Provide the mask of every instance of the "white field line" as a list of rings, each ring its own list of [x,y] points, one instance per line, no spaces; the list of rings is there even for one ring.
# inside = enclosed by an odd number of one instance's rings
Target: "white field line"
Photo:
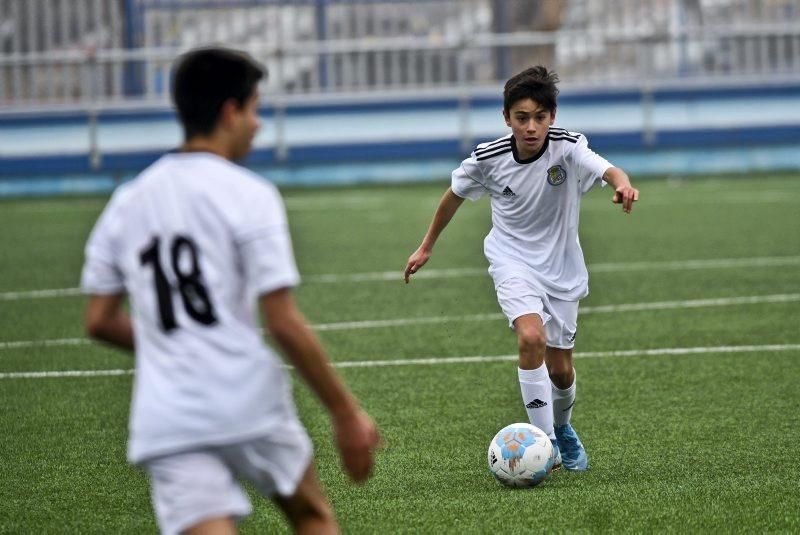
[[[681,261],[658,261],[615,263],[599,263],[588,265],[589,273],[609,273],[639,271],[663,271],[734,268],[747,267],[771,267],[793,265],[800,265],[800,256],[787,256],[785,257],[765,257],[685,260]],[[304,282],[315,283],[362,282],[371,281],[398,281],[402,279],[402,274],[400,270],[391,271],[343,274],[306,275],[302,277]],[[431,279],[464,277],[488,275],[487,268],[453,268],[451,269],[435,269],[423,270],[412,276],[412,279]]]
[[[708,197],[699,192],[694,192],[692,197],[680,202],[685,205],[711,205],[718,206],[728,204],[754,204],[758,203],[769,204],[784,204],[789,203],[796,204],[798,200],[797,194],[793,191],[772,190],[761,192],[743,192],[713,193],[708,190]],[[646,207],[674,206],[677,202],[672,198],[660,198],[654,199],[648,196],[641,204],[640,210]],[[607,211],[611,208],[603,202],[595,203],[582,204],[581,211]]]
[[[81,291],[80,288],[67,288],[63,289],[51,289],[27,291],[8,292],[0,293],[0,301],[9,301],[41,298],[64,297],[81,295]]]
[[[610,273],[636,271],[660,271],[739,268],[744,267],[768,267],[800,265],[800,256],[788,256],[784,257],[762,257],[672,261],[649,262],[609,263],[592,264],[587,267],[591,273]],[[302,277],[304,283],[331,283],[381,281],[394,281],[398,282],[402,280],[402,271],[398,269],[393,271],[370,272],[347,274],[329,274],[307,275]],[[6,292],[0,293],[0,301],[7,301],[42,298],[65,297],[81,295],[80,288],[67,288],[63,289],[52,289]],[[426,269],[413,276],[414,279],[432,279],[480,276],[488,275],[487,268]]]
[[[800,301],[800,293],[757,296],[744,296],[725,298],[714,298],[678,301],[670,301],[593,306],[587,306],[580,309],[580,315],[603,313],[656,310],[667,310],[752,304],[794,302]],[[504,318],[502,313],[484,313],[480,314],[389,319],[312,324],[313,329],[317,331],[334,331],[419,325],[453,322],[490,321]],[[0,342],[0,350],[37,347],[69,346],[91,344],[91,340],[84,338],[68,338],[64,339],[36,340]]]
[[[0,342],[0,350],[7,349],[14,349],[36,347],[48,347],[71,346],[88,345],[93,342],[87,338],[67,338],[65,339],[54,339],[36,340],[20,341]]]
[[[782,257],[761,257],[714,259],[703,259],[672,261],[654,261],[619,263],[598,263],[587,266],[591,273],[599,273],[623,271],[674,270],[717,269],[749,267],[769,267],[793,265],[800,265],[800,256],[786,256]]]
[[[392,281],[401,282],[403,279],[403,273],[402,269],[392,271],[388,271],[344,274],[328,274],[308,275],[302,276],[302,281],[310,283],[366,282],[373,281]],[[473,268],[458,268],[436,269],[424,270],[412,276],[413,279],[419,278],[426,279],[452,278],[488,275],[487,267],[475,267]]]
[[[719,346],[709,347],[667,348],[585,352],[576,352],[573,358],[599,358],[670,355],[674,356],[700,354],[755,352],[768,352],[800,350],[800,344],[769,344],[767,345]],[[370,367],[416,365],[425,365],[494,362],[501,361],[516,361],[519,357],[515,354],[510,355],[490,356],[473,356],[385,360],[345,361],[332,364],[337,368]]]
[[[373,196],[356,196],[342,196],[335,198],[307,197],[309,198],[286,197],[283,201],[287,211],[329,211],[356,210],[360,209],[367,210],[383,210],[386,205],[385,199]]]
[[[788,302],[800,301],[800,293],[757,296],[745,296],[726,298],[717,298],[677,301],[671,301],[592,306],[581,307],[579,315],[602,313],[609,313],[654,310],[665,310],[749,304]],[[461,321],[483,321],[500,319],[504,317],[502,313],[485,313],[481,314],[454,316],[443,316],[360,321],[319,324],[313,326],[316,331],[344,330],[387,327],[443,323]]]
[[[89,377],[112,376],[133,375],[134,369],[110,369],[108,370],[75,370],[53,371],[27,372],[18,372],[0,373],[0,379],[33,378],[53,378],[76,377]]]
[[[303,196],[287,195],[283,196],[284,205],[288,211],[336,210],[383,209],[390,200],[390,195],[381,194],[376,192],[366,192],[347,195],[313,196]],[[719,205],[723,204],[782,203],[796,203],[798,198],[795,190],[779,189],[752,191],[727,191],[721,188],[699,191],[693,196],[682,200],[681,203]],[[72,201],[67,205],[56,202],[46,202],[34,201],[34,204],[12,206],[15,213],[95,212],[99,213],[107,202],[84,202]],[[648,197],[643,203],[647,206],[672,206],[676,202],[670,198],[665,199]],[[607,203],[599,200],[599,202],[584,203],[581,210],[609,210]],[[713,194],[713,198],[706,198],[701,195],[705,193]],[[432,207],[424,207],[426,211],[433,211]]]
[[[283,197],[284,205],[288,211],[321,211],[332,210],[341,211],[351,209],[385,209],[387,199],[374,196],[361,195],[360,196],[316,197],[301,198],[295,197]],[[65,205],[56,203],[43,203],[27,206],[17,206],[13,208],[15,213],[43,213],[96,212],[100,214],[106,203],[96,203],[88,202]]]
[[[771,352],[800,350],[800,344],[770,344],[766,345],[718,346],[707,347],[667,348],[610,351],[576,352],[573,358],[603,358],[649,356],[674,356],[708,354],[726,354],[748,352]],[[365,368],[395,366],[416,366],[450,364],[463,364],[508,361],[517,361],[518,355],[499,355],[492,356],[433,357],[427,358],[384,360],[345,361],[332,363],[334,368]],[[78,370],[0,373],[0,379],[39,378],[90,377],[133,375],[134,369],[110,369],[108,370]]]

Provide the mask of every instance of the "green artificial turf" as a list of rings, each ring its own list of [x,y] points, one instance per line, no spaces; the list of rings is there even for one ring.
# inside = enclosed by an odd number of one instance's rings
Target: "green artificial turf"
[[[331,444],[328,417],[306,387],[298,382],[295,393],[300,413],[314,441],[320,475],[345,533],[644,532],[800,532],[800,464],[797,445],[800,430],[800,175],[638,181],[642,199],[629,216],[610,203],[611,190],[593,190],[583,201],[580,238],[591,274],[591,294],[582,304],[576,351],[579,396],[572,420],[590,454],[591,470],[581,474],[557,472],[536,489],[510,490],[495,483],[486,466],[486,448],[496,430],[525,418],[513,359],[453,363],[446,358],[514,355],[517,342],[498,311],[481,244],[490,226],[489,202],[465,203],[441,238],[429,264],[409,286],[400,281],[405,262],[422,237],[446,183],[284,191],[297,258],[305,282],[296,290],[297,300],[336,363],[441,359],[432,363],[338,368],[340,373],[379,424],[386,445],[378,456],[374,478],[361,487],[348,484]],[[131,375],[34,378],[9,377],[8,373],[79,370],[130,370],[131,357],[84,341],[82,324],[83,296],[38,297],[24,292],[77,287],[85,240],[106,199],[98,198],[0,200],[0,447],[0,533],[155,533],[146,476],[124,462]],[[288,532],[288,527],[271,503],[253,495],[255,511],[241,526],[243,533]],[[341,326],[341,322],[416,319],[412,324]],[[694,348],[692,354],[643,354],[643,350]],[[468,272],[438,277],[450,268],[467,268]],[[611,305],[641,305],[639,310],[622,310]],[[396,277],[381,279],[382,272],[396,272]]]

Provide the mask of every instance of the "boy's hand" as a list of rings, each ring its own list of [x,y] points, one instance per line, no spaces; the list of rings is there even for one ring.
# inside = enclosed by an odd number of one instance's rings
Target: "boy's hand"
[[[359,410],[333,418],[335,440],[346,472],[354,482],[360,483],[366,480],[371,474],[374,460],[373,455],[375,449],[382,445],[376,425],[366,413]]]
[[[408,284],[410,280],[410,275],[415,274],[427,262],[431,255],[431,251],[421,246],[409,257],[404,274],[405,283]]]
[[[631,186],[628,185],[617,187],[612,200],[612,202],[616,204],[622,204],[623,213],[631,213],[633,202],[637,201],[639,196],[639,191]]]

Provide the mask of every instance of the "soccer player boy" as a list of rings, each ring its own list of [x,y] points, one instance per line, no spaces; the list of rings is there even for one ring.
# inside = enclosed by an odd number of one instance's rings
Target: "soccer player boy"
[[[613,202],[622,204],[623,212],[629,213],[638,196],[626,173],[590,150],[583,134],[554,127],[558,77],[544,67],[535,66],[516,75],[505,83],[503,116],[512,133],[492,142],[480,144],[452,175],[451,184],[439,203],[430,226],[420,246],[409,258],[404,275],[406,283],[429,260],[436,240],[465,199],[476,200],[486,195],[491,198],[492,228],[484,242],[484,249],[500,306],[517,335],[519,352],[518,375],[523,400],[530,422],[548,434],[554,446],[555,465],[562,464],[568,470],[580,471],[588,469],[588,457],[582,444],[570,423],[576,388],[572,356],[577,327],[578,304],[588,293],[588,274],[578,238],[580,198],[596,184],[605,181],[614,188]]]
[[[186,139],[178,151],[163,156],[131,182],[117,189],[97,222],[87,244],[81,286],[90,296],[84,321],[90,336],[135,352],[136,372],[129,428],[128,461],[145,469],[150,477],[153,504],[162,533],[236,533],[236,520],[250,513],[252,507],[238,480],[247,480],[264,495],[272,497],[297,532],[332,533],[338,530],[336,519],[314,473],[311,442],[297,415],[291,395],[291,381],[276,355],[264,343],[258,325],[257,303],[263,313],[266,330],[331,413],[335,439],[346,471],[358,483],[370,476],[373,450],[380,440],[375,425],[333,371],[324,351],[295,304],[290,289],[299,283],[284,207],[277,188],[233,162],[247,155],[259,126],[257,85],[266,72],[246,54],[219,47],[193,50],[180,58],[173,76],[173,97]],[[126,293],[130,300],[131,316],[121,307]]]

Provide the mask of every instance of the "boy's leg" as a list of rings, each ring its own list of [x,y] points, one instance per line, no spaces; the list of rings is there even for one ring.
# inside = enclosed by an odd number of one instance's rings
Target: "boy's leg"
[[[588,458],[583,445],[570,423],[571,414],[575,402],[576,384],[576,375],[572,366],[572,349],[563,349],[547,347],[546,360],[549,369],[552,388],[554,430],[562,457],[562,463],[565,469],[573,471],[583,471],[588,469]]]
[[[237,531],[234,519],[230,517],[218,518],[206,520],[196,524],[184,532],[187,535],[236,535]]]
[[[282,510],[293,527],[295,532],[301,534],[305,533],[312,534],[332,534],[339,533],[338,525],[332,509],[322,490],[313,465],[309,465],[307,471],[298,485],[294,494],[290,496],[281,496],[277,495],[272,499]]]
[[[554,467],[560,465],[561,461],[553,428],[552,391],[545,361],[546,335],[544,326],[551,317],[545,310],[542,291],[523,277],[512,277],[495,284],[498,302],[509,321],[509,325],[517,334],[519,354],[518,377],[523,401],[530,423],[539,428],[550,437],[553,444]]]
[[[225,462],[213,450],[201,450],[173,454],[145,462],[144,467],[150,476],[152,500],[161,533],[168,534],[187,533],[225,535],[235,533],[235,520],[249,514],[251,510],[249,500]]]
[[[582,471],[588,469],[588,457],[580,440],[571,425],[570,421],[576,395],[576,375],[573,366],[573,345],[577,328],[577,319],[578,303],[560,300],[552,297],[548,300],[550,313],[552,317],[546,328],[548,345],[544,354],[552,387],[552,405],[554,424],[554,430],[562,457],[563,465],[567,470]]]
[[[552,384],[552,391],[554,422],[554,427],[562,426],[570,422],[572,410],[575,401],[576,383],[576,376],[572,361],[572,349],[561,349],[547,346],[545,354],[545,359]]]
[[[267,436],[220,448],[225,459],[237,475],[251,482],[261,494],[272,499],[282,510],[296,533],[338,533],[338,526],[331,507],[322,490],[313,467],[313,457],[311,441],[295,413],[287,411],[282,422],[276,425]]]
[[[513,323],[518,338],[519,358],[518,376],[523,400],[530,422],[548,435],[551,439],[555,438],[553,427],[552,394],[550,381],[545,363],[545,352],[546,342],[544,328],[541,317],[537,314],[525,314],[515,319]]]

